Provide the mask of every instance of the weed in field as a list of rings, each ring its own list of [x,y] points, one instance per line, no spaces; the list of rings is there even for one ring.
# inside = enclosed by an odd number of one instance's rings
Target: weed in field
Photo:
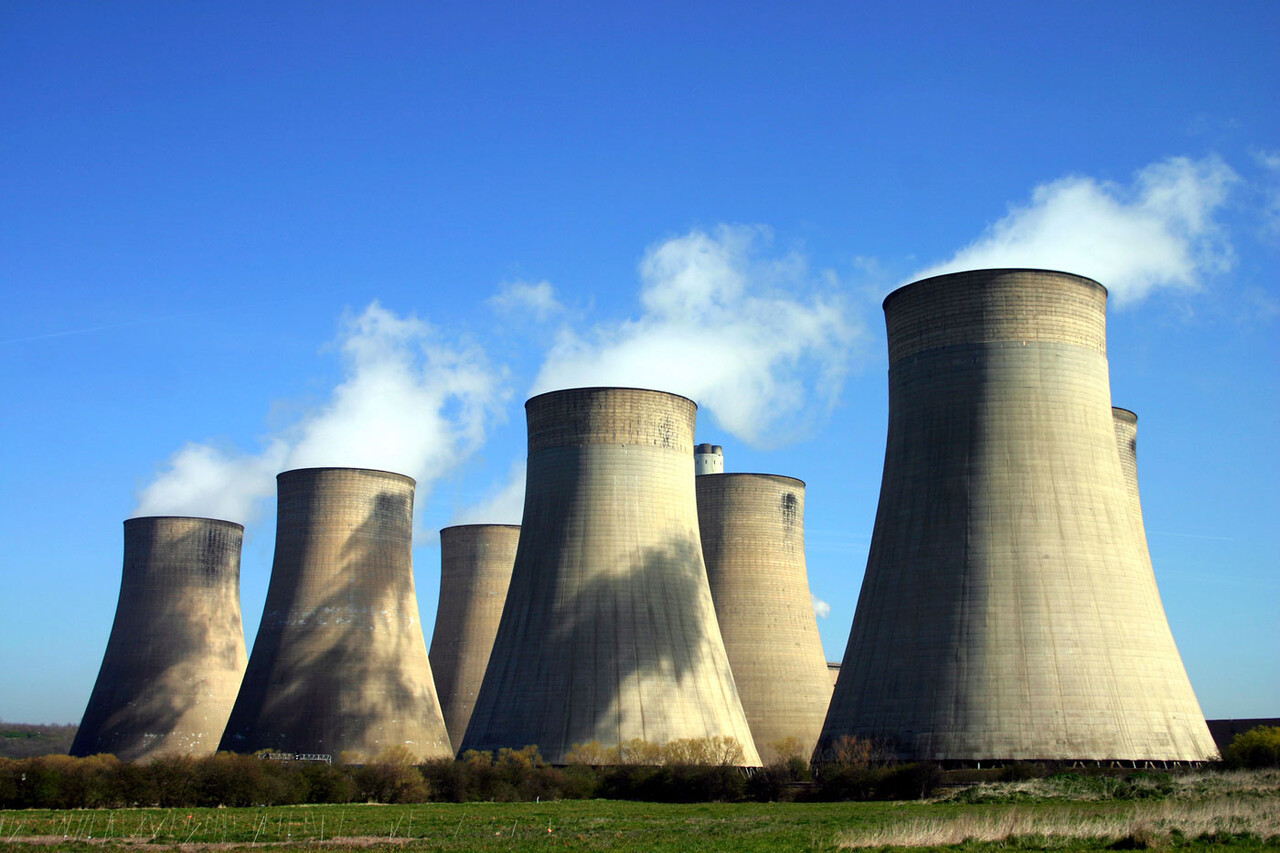
[[[1063,842],[1080,841],[1104,843],[1117,849],[1139,849],[1170,844],[1177,839],[1212,837],[1231,839],[1251,837],[1270,843],[1280,841],[1280,798],[1248,799],[1221,797],[1209,801],[1189,802],[1172,800],[1131,805],[1119,810],[1089,811],[1076,809],[1056,810],[1016,807],[991,811],[967,811],[953,816],[917,818],[891,822],[843,833],[837,839],[838,846],[845,849],[872,847],[927,847],[978,842]]]

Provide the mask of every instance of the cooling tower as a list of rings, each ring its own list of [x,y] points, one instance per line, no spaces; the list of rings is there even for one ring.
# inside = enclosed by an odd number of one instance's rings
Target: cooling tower
[[[119,601],[101,669],[69,754],[76,757],[109,752],[125,762],[143,760],[164,754],[213,755],[234,701],[246,660],[239,601],[239,571],[243,526],[232,522],[201,518],[141,517],[124,521],[124,561]]]
[[[1129,516],[1142,556],[1144,566],[1150,582],[1150,591],[1162,622],[1167,621],[1158,593],[1149,552],[1139,494],[1137,474],[1137,414],[1124,408],[1113,407],[1112,412],[1115,434],[1128,502]],[[1206,748],[1213,735],[1206,724],[1204,732],[1197,732],[1202,747]],[[1193,695],[1197,718],[1202,718],[1203,714]],[[1218,750],[1214,740],[1212,750],[1215,754]]]
[[[452,743],[461,744],[483,678],[505,602],[520,533],[519,525],[477,524],[448,527],[440,531],[441,559],[440,595],[429,657],[446,724]]]
[[[709,583],[716,614],[736,684],[755,743],[766,762],[785,756],[774,747],[788,738],[799,742],[804,756],[810,755],[820,732],[831,695],[831,682],[814,614],[806,573],[803,519],[805,483],[789,477],[762,474],[734,473],[701,475],[696,480],[699,527]]]
[[[573,745],[594,742],[608,748],[637,738],[658,744],[685,738],[733,737],[744,747],[744,765],[760,764],[728,664],[706,578],[699,534],[691,450],[696,404],[673,394],[638,389],[584,388],[542,394],[527,401],[529,449],[523,523],[506,605],[462,749],[490,750],[536,744],[549,763],[562,764]]]
[[[899,759],[958,761],[1023,759],[1204,760],[1214,749],[1163,614],[1152,573],[1137,539],[1112,422],[1105,344],[1105,289],[1094,281],[1065,273],[1024,270],[988,270],[939,276],[898,289],[884,300],[889,346],[889,425],[882,487],[867,566],[843,665],[819,745],[819,756],[844,734],[883,741]]]
[[[274,562],[263,615],[243,682],[219,749],[244,753],[262,750],[330,755],[354,763],[367,762],[389,747],[403,747],[420,758],[453,756],[431,676],[415,596],[411,559],[411,538],[414,481],[405,475],[361,469],[315,468],[287,471],[278,476],[278,516]]]
[[[1123,408],[1112,407],[1113,423],[1127,495],[1131,521],[1136,526],[1141,545],[1145,552],[1147,547],[1138,489],[1136,445],[1137,429],[1137,415],[1131,411]]]

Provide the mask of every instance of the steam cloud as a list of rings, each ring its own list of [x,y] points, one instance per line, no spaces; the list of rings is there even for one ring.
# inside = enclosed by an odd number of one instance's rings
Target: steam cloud
[[[917,273],[911,280],[959,270],[1001,267],[1032,267],[1069,271],[1094,278],[1107,287],[1113,300],[1122,305],[1139,301],[1158,288],[1195,289],[1204,273],[1228,270],[1233,260],[1231,248],[1214,217],[1238,176],[1222,159],[1212,156],[1199,160],[1177,157],[1143,167],[1128,187],[1076,175],[1036,186],[1029,204],[1014,207],[973,243],[945,262]]]
[[[810,595],[812,607],[816,618],[826,619],[829,616],[831,608],[829,604],[811,593]]]
[[[346,376],[321,408],[285,430],[266,438],[259,453],[243,453],[195,443],[187,444],[171,456],[164,471],[140,493],[136,515],[171,514],[200,515],[239,521],[251,519],[256,501],[274,494],[274,474],[292,468],[326,466],[378,468],[415,477],[420,499],[434,481],[463,460],[483,442],[487,425],[498,415],[505,399],[502,374],[488,365],[479,350],[445,341],[433,326],[413,316],[400,317],[373,301],[360,315],[346,317],[338,341]]]
[[[582,333],[567,327],[561,329],[533,385],[532,394],[563,388],[599,385],[653,388],[688,396],[710,411],[723,429],[756,446],[773,446],[789,439],[814,413],[816,400],[824,411],[834,404],[847,368],[850,350],[862,331],[849,318],[838,296],[818,294],[803,260],[793,255],[771,261],[759,259],[756,248],[769,237],[762,228],[720,225],[710,233],[698,230],[650,247],[640,264],[642,314],[639,318],[600,324]]]

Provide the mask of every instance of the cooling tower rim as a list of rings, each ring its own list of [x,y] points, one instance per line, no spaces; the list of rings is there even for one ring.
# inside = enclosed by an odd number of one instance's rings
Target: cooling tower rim
[[[383,469],[343,466],[319,466],[297,468],[284,471],[277,474],[278,481],[286,477],[330,471],[352,472],[385,475],[406,481],[410,484],[416,486],[416,480],[411,476],[401,473]]]
[[[699,404],[687,396],[665,390],[632,386],[580,386],[553,390],[540,393],[529,397],[525,403],[526,409],[535,401],[549,396],[573,392],[631,391],[636,391],[657,394],[682,399],[693,405],[696,410]]]
[[[1122,407],[1112,406],[1113,417],[1117,417],[1132,424],[1136,424],[1138,420],[1137,414],[1131,410]]]
[[[787,475],[752,472],[715,472],[697,475],[696,479],[697,483],[712,478],[762,478],[775,481],[788,481],[797,484],[802,487],[806,487],[806,481]]]
[[[503,528],[520,530],[521,524],[499,523],[469,523],[467,524],[450,525],[440,529],[441,535],[447,531],[453,531],[469,529],[486,529]]]
[[[132,516],[124,520],[123,524],[127,526],[135,522],[152,522],[168,520],[195,521],[230,526],[244,530],[244,525],[238,522],[210,517],[178,515],[147,515],[145,516]]]
[[[1067,277],[1091,284],[1100,289],[1105,297],[1109,293],[1106,287],[1094,279],[1072,272],[1060,270],[1026,267],[1001,267],[964,270],[958,270],[939,274],[914,281],[897,288],[889,293],[882,302],[882,308],[887,310],[889,302],[909,290],[913,290],[930,283],[942,279],[965,275],[982,274],[1031,273],[1058,275]]]

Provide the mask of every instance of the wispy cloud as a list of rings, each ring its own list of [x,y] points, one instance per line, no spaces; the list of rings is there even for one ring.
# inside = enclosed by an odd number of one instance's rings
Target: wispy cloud
[[[189,442],[169,458],[164,470],[140,493],[136,515],[168,514],[205,515],[239,521],[252,518],[256,501],[274,494],[274,474],[286,469],[321,466],[366,467],[404,473],[418,480],[419,505],[435,480],[458,464],[483,442],[487,426],[499,415],[505,396],[502,373],[489,365],[479,348],[446,340],[438,330],[415,316],[401,317],[374,302],[358,315],[346,315],[337,343],[345,368],[344,378],[321,407],[284,429],[263,439],[257,452],[243,452]]]
[[[1271,151],[1261,150],[1254,152],[1254,160],[1264,173],[1260,188],[1263,195],[1263,225],[1265,233],[1271,238],[1280,238],[1280,150]]]
[[[520,314],[530,316],[541,323],[563,310],[555,296],[550,282],[542,281],[534,283],[520,281],[503,284],[498,293],[486,300],[486,304],[503,314]]]
[[[639,266],[641,315],[580,330],[566,326],[560,330],[532,387],[531,394],[572,387],[598,385],[654,388],[688,396],[704,406],[721,428],[756,446],[771,446],[792,440],[836,401],[849,363],[850,351],[862,333],[840,297],[809,271],[803,258],[795,254],[765,259],[759,250],[770,241],[768,230],[756,227],[722,225],[710,231],[696,230],[649,247]]]
[[[1139,301],[1158,289],[1197,289],[1204,274],[1227,270],[1233,262],[1233,250],[1215,218],[1239,176],[1219,158],[1213,155],[1199,160],[1177,157],[1143,167],[1127,186],[1083,176],[1065,177],[1036,187],[1028,203],[1012,205],[1007,214],[949,260],[918,272],[912,280],[959,270],[999,267],[1032,267],[1063,270],[1091,277],[1106,286],[1119,305]]]
[[[816,618],[824,619],[829,616],[831,608],[829,604],[811,593],[810,595],[812,607]]]

